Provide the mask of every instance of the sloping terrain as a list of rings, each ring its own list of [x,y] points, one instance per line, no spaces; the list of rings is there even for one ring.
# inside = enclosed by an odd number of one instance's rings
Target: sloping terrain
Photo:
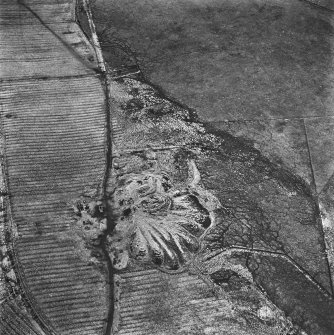
[[[114,174],[116,182],[112,179],[111,189],[115,187],[120,209],[115,238],[127,235],[126,226],[137,225],[143,237],[136,237],[128,249],[135,265],[138,258],[166,270],[171,276],[181,270],[185,261],[174,253],[179,254],[179,249],[194,252],[199,262],[197,275],[202,275],[200,269],[217,284],[228,280],[224,274],[219,275],[219,271],[225,269],[228,262],[241,265],[252,274],[256,284],[266,291],[270,298],[299,325],[310,334],[333,334],[334,325],[331,277],[326,257],[319,211],[312,189],[304,180],[287,169],[271,162],[258,151],[227,133],[207,128],[188,110],[164,97],[155,89],[134,79],[124,78],[113,84],[114,99],[118,106],[114,111],[113,117],[118,135],[115,139],[114,152]],[[199,237],[202,246],[197,252],[196,239],[190,236],[201,234],[194,228],[199,222],[190,201],[185,196],[194,197],[210,214],[210,224],[202,227],[208,231]],[[151,198],[144,195],[152,180],[163,179],[162,190],[157,186]],[[175,223],[188,230],[191,234],[176,232]],[[209,251],[215,254],[208,264],[205,256]],[[157,289],[157,282],[147,286],[148,291]],[[156,300],[163,300],[162,293],[157,293]],[[123,320],[122,325],[127,329],[129,321]],[[136,186],[140,198],[142,193],[142,203],[137,199]],[[126,269],[121,271],[121,276],[127,276]],[[189,223],[184,222],[188,214],[191,219]],[[222,258],[226,262],[220,266]],[[213,335],[218,328],[213,327]],[[165,233],[165,225],[169,227]]]
[[[195,1],[191,0],[145,1],[114,1],[96,0],[93,7],[95,21],[105,57],[113,68],[112,75],[116,77],[140,69],[145,79],[164,90],[169,96],[194,109],[202,120],[209,122],[216,128],[228,132],[257,149],[274,163],[288,168],[308,182],[317,194],[331,268],[334,274],[334,217],[332,187],[334,168],[333,144],[334,140],[333,126],[333,32],[333,0],[255,0],[221,1],[211,0]]]
[[[11,334],[157,334],[251,334],[300,335],[304,329],[311,335],[332,335],[334,328],[333,288],[326,254],[315,186],[284,164],[273,162],[247,142],[201,123],[194,112],[167,98],[154,88],[127,75],[124,79],[109,80],[99,71],[93,48],[74,21],[75,10],[73,1],[37,1],[13,2],[2,0],[0,4],[1,51],[0,58],[2,168],[6,178],[1,192],[5,215],[1,238],[1,260],[7,293],[1,301],[0,333]],[[101,248],[100,232],[105,231]],[[108,156],[112,148],[112,167]]]

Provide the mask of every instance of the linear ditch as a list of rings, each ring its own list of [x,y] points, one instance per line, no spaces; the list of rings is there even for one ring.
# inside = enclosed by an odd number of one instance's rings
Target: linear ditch
[[[107,229],[102,237],[100,246],[101,250],[104,255],[107,266],[109,290],[109,303],[106,321],[107,320],[104,333],[107,335],[111,335],[112,333],[114,313],[114,272],[111,261],[106,246],[107,235],[114,229],[114,220],[112,211],[109,206],[108,202],[107,187],[110,176],[110,173],[112,165],[112,137],[111,114],[111,110],[112,108],[110,95],[111,87],[102,53],[96,32],[89,3],[87,0],[82,0],[82,9],[84,10],[88,23],[88,27],[91,37],[92,45],[96,54],[97,60],[101,74],[103,87],[104,88],[106,105],[105,122],[105,168],[104,175],[100,192],[100,196],[107,213]],[[76,19],[82,30],[83,30],[87,37],[89,37],[84,26],[81,26],[79,17],[80,9],[78,8],[81,4],[77,0],[76,7]]]

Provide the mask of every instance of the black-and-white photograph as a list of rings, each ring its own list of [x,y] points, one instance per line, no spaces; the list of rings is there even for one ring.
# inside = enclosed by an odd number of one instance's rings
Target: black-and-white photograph
[[[0,335],[334,335],[334,0],[0,0]]]

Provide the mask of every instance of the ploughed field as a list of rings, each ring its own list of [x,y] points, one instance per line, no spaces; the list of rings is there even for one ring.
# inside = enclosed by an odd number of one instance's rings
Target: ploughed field
[[[2,163],[5,185],[2,189],[4,202],[5,220],[1,233],[1,244],[4,277],[8,293],[1,305],[0,334],[100,334],[104,332],[109,305],[106,269],[97,268],[90,260],[90,251],[83,247],[83,242],[73,230],[74,213],[72,206],[85,190],[93,185],[95,189],[103,178],[105,157],[104,145],[105,137],[105,95],[100,79],[95,73],[96,64],[94,51],[79,27],[74,21],[74,1],[25,1],[21,2],[2,0],[0,4],[0,28],[1,123]]]

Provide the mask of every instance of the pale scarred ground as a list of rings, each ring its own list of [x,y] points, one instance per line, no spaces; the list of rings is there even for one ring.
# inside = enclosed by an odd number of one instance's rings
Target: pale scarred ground
[[[167,94],[196,110],[202,120],[212,123],[214,127],[228,132],[258,149],[273,162],[286,167],[303,178],[310,184],[319,200],[330,260],[334,271],[333,240],[334,220],[333,197],[334,179],[334,129],[334,56],[333,52],[334,34],[333,13],[322,8],[312,6],[305,2],[284,0],[220,1],[213,0],[197,1],[192,0],[166,1],[149,0],[140,2],[131,0],[119,1],[97,0],[93,6],[95,20],[107,60],[114,67],[134,65],[132,50],[146,78],[163,89]],[[327,0],[314,1],[319,5],[331,8],[332,4]],[[123,42],[128,48],[119,49]]]
[[[239,208],[243,209],[253,191],[258,192],[259,204],[267,194],[258,188],[258,183],[265,186],[269,179],[274,187],[269,187],[270,191],[274,190],[270,196],[274,199],[279,195],[283,198],[287,196],[292,198],[291,208],[297,212],[286,210],[286,216],[295,213],[297,227],[300,221],[310,226],[316,222],[315,217],[311,225],[304,211],[299,212],[293,197],[304,200],[303,206],[312,213],[313,207],[310,200],[312,191],[316,199],[316,191],[323,204],[324,226],[328,228],[328,236],[331,236],[331,206],[333,182],[330,177],[332,173],[331,157],[326,154],[331,151],[332,131],[330,126],[332,118],[331,53],[331,41],[332,29],[329,15],[324,12],[319,13],[301,4],[291,4],[287,1],[273,1],[269,4],[258,1],[251,2],[240,1],[236,2],[206,1],[175,1],[116,2],[96,1],[97,5],[102,4],[104,14],[100,22],[100,34],[105,23],[111,19],[116,28],[115,36],[127,41],[131,48],[135,48],[140,65],[143,69],[146,76],[156,83],[162,85],[169,93],[183,102],[197,109],[202,119],[213,121],[215,126],[242,139],[241,141],[231,137],[224,132],[217,136],[209,135],[205,137],[225,144],[221,146],[225,161],[221,160],[221,156],[207,155],[215,160],[212,164],[212,174],[216,173],[212,182],[208,181],[208,186],[214,189],[218,179],[221,173],[237,178],[235,173],[239,172],[238,193],[235,199],[229,199],[229,194],[224,192],[229,186],[228,180],[223,178],[220,192],[221,199],[230,204],[232,211],[224,214],[231,214],[234,206],[237,214],[230,221],[237,227],[226,239],[228,244],[228,240],[243,236],[238,232],[238,212]],[[86,105],[77,112],[57,104],[66,101],[66,97],[72,98],[75,91],[78,97],[77,87],[82,88],[83,92],[80,100],[81,104],[87,98],[91,104],[103,97],[99,81],[86,83],[83,79],[77,81],[67,91],[61,78],[53,79],[54,76],[70,76],[83,75],[89,77],[94,75],[90,72],[95,65],[89,57],[90,52],[88,45],[81,45],[86,52],[81,51],[81,59],[74,57],[78,43],[82,38],[71,30],[75,28],[67,21],[67,15],[61,24],[49,25],[55,30],[63,28],[62,34],[68,35],[62,42],[54,37],[49,30],[43,28],[38,24],[32,25],[30,21],[35,22],[37,18],[27,15],[23,16],[28,20],[26,29],[20,29],[21,36],[16,33],[8,17],[0,14],[1,22],[5,21],[4,28],[5,34],[0,35],[3,41],[9,36],[20,37],[18,41],[11,41],[15,47],[19,45],[22,49],[21,53],[15,52],[14,48],[4,48],[0,58],[3,62],[9,59],[12,65],[3,69],[3,77],[21,79],[26,76],[27,82],[11,83],[6,86],[6,130],[7,138],[14,140],[18,132],[17,124],[28,117],[28,122],[30,113],[39,113],[44,104],[36,105],[36,101],[41,101],[42,97],[47,96],[47,101],[42,100],[47,106],[40,115],[43,119],[48,117],[47,111],[51,113],[49,121],[58,113],[62,118],[55,123],[63,130],[67,128],[60,124],[69,117],[74,117],[73,122],[69,122],[71,131],[79,118],[85,118],[88,114],[96,120],[102,118],[102,114],[94,116]],[[330,314],[331,308],[326,309],[326,302],[315,288],[298,271],[286,265],[282,259],[271,259],[260,256],[251,258],[251,263],[246,265],[258,281],[263,281],[267,291],[296,319],[301,318],[300,323],[305,325],[311,330],[313,334],[317,334],[317,322],[328,331],[324,330],[323,334],[330,334],[327,325],[331,320],[322,320],[322,315]],[[126,81],[120,84],[124,102],[129,104],[117,106],[117,84],[113,86],[114,101],[120,115],[116,115],[120,123],[130,116],[130,120],[122,133],[127,135],[125,148],[132,143],[139,145],[141,139],[147,147],[146,140],[154,142],[150,136],[165,145],[166,140],[165,136],[171,132],[169,125],[176,125],[175,132],[176,137],[167,137],[172,142],[179,136],[181,144],[202,128],[194,122],[190,127],[182,118],[187,112],[181,110],[179,115],[174,113],[174,109],[165,102],[166,110],[157,107],[143,108],[141,98],[146,98],[146,94],[138,93],[139,89],[150,90],[135,82]],[[223,331],[227,330],[229,326],[236,332],[234,317],[240,317],[239,334],[244,331],[248,334],[268,334],[269,330],[275,328],[273,322],[282,316],[281,323],[289,328],[291,322],[284,318],[282,313],[274,308],[270,310],[271,305],[260,292],[254,290],[254,286],[248,287],[249,283],[240,283],[239,278],[235,278],[226,286],[226,278],[231,274],[225,269],[211,274],[216,285],[224,287],[219,302],[226,318]],[[170,322],[175,321],[174,315],[175,311],[168,303],[157,305],[157,301],[165,294],[167,303],[171,299],[182,304],[188,312],[198,311],[207,317],[205,307],[196,302],[209,295],[216,304],[215,295],[205,281],[207,277],[203,279],[200,274],[192,275],[186,274],[184,278],[170,277],[154,270],[158,279],[155,283],[149,283],[154,276],[148,275],[149,286],[144,287],[144,297],[153,297],[149,304],[148,315],[157,325],[156,333],[161,335],[161,323],[168,330]],[[38,138],[39,131],[46,130],[42,123],[31,122],[35,127],[31,132],[23,124],[19,135],[24,136],[25,141],[20,140],[20,150],[25,153],[20,156],[24,164],[13,158],[10,165],[9,178],[16,178],[16,171],[20,171],[28,184],[34,178],[40,182],[38,190],[44,187],[52,193],[50,173],[62,178],[67,174],[54,170],[50,171],[44,166],[42,177],[30,167],[42,166],[53,156],[43,149],[39,149],[41,139],[49,138],[49,136]],[[78,325],[77,333],[102,333],[102,323],[106,319],[100,320],[100,315],[104,310],[106,306],[89,306],[85,300],[74,307],[70,300],[60,299],[55,298],[59,313],[51,315],[52,320],[57,326],[61,324],[59,332],[71,332],[72,322],[76,316]],[[38,245],[45,245],[60,253],[65,243],[69,262],[65,267],[70,272],[75,262],[71,257],[78,256],[69,246],[61,234],[57,235],[58,239],[46,238],[52,228],[47,226],[48,220],[38,221],[28,219],[21,225],[23,238],[30,234],[32,239],[20,245],[23,260],[31,252],[38,250]],[[43,302],[42,308],[48,312],[48,308],[55,302],[47,300],[54,296],[52,291],[54,280],[48,279],[47,285],[41,293],[39,283],[34,274],[45,278],[45,266],[53,266],[46,252],[44,260],[40,255],[34,259],[34,269],[30,274],[28,283],[36,295],[40,294]],[[131,282],[133,278],[140,281],[140,274],[130,273],[142,270],[135,267],[128,272],[123,273],[123,289],[119,295],[123,294],[123,306],[127,304],[126,295],[130,302],[129,306],[130,318],[134,311],[133,302],[134,295],[131,290],[138,292],[142,286]],[[32,48],[28,55],[36,56],[41,49],[41,40],[31,42],[26,36],[35,36],[39,31],[43,37],[46,56],[43,62],[28,60],[29,65],[19,67],[17,64],[23,64],[19,56],[26,55],[28,48]],[[83,296],[92,304],[94,297],[100,302],[107,297],[107,292],[104,288],[96,289],[97,285],[92,288],[87,285],[93,285],[95,279],[87,277],[87,281],[82,287],[88,286],[89,291]],[[36,194],[26,187],[16,188],[11,179],[11,193],[25,195],[17,205],[23,206],[22,213],[27,214],[27,207],[35,214],[35,207],[25,205],[24,201],[27,201]],[[47,92],[57,92],[61,98],[54,101],[41,89],[37,94],[34,89],[51,85],[55,81],[61,81]],[[95,326],[94,322],[89,321],[85,312],[79,313],[86,308],[90,308],[89,314],[91,318],[93,309],[99,316],[99,329],[91,331]],[[198,335],[203,329],[201,322],[189,325],[190,328],[198,325],[199,329],[187,329],[189,320],[182,320],[185,325],[184,332]],[[238,197],[246,188],[240,187],[248,176],[256,186],[251,186],[245,199]],[[39,161],[35,158],[28,157],[24,154],[30,150],[28,143],[44,155]],[[224,293],[227,289],[232,289],[231,298],[236,297],[236,310],[232,311],[233,305]],[[303,319],[304,306],[311,316],[315,316],[315,324]],[[48,148],[54,147],[64,142],[56,137],[50,140]],[[298,255],[294,255],[301,258],[312,271],[316,271],[317,264],[307,264],[305,255]],[[183,295],[190,292],[185,284],[184,279],[188,280],[195,292],[194,296]],[[170,121],[170,123],[157,123],[158,127],[149,128],[156,122],[155,113],[161,116],[160,120]],[[36,80],[37,84],[31,89],[29,81],[31,76],[43,76]],[[72,286],[83,279],[81,274],[79,278],[66,277]],[[126,55],[129,50],[123,47],[116,65],[122,65],[122,53]],[[62,62],[63,66],[50,66],[50,57]],[[89,96],[83,90],[95,88],[95,92],[99,98]],[[9,113],[8,101],[14,101],[16,108],[12,114]],[[254,174],[250,173],[244,165],[250,162],[257,163],[252,167]],[[320,145],[330,149],[319,155],[317,149]],[[205,156],[199,168],[202,172],[207,168]],[[293,174],[301,176],[307,183],[305,184],[293,178]],[[140,130],[141,125],[141,118],[151,126]],[[95,154],[97,150],[102,150],[103,144],[97,145],[98,149],[94,147],[89,151]],[[21,103],[29,107],[27,113],[21,113]],[[143,310],[142,296],[137,306],[141,314]],[[262,158],[252,146],[260,150],[263,156],[269,158],[271,162]],[[84,162],[83,166],[100,160],[92,158]],[[266,175],[268,171],[277,173],[282,171],[282,176]],[[252,210],[239,216],[245,216],[253,224],[257,222],[247,216]],[[70,169],[73,174],[80,177],[82,171]],[[313,274],[323,280],[325,271]],[[7,146],[7,154],[10,159],[13,147]],[[67,171],[68,160],[59,166]],[[109,51],[105,53],[113,62],[113,52]],[[82,139],[77,139],[69,143],[83,144]],[[246,243],[249,237],[247,229],[243,232]],[[57,162],[64,157],[61,150],[56,150],[60,157]],[[28,270],[32,263],[29,258],[25,266]],[[19,98],[16,94],[26,94],[26,99]],[[293,242],[290,241],[292,251],[297,252]],[[196,308],[187,309],[188,304],[195,304]],[[11,11],[11,4],[7,2],[6,10]],[[72,178],[65,186],[75,184]],[[215,241],[224,247],[226,241]],[[73,100],[69,99],[74,106],[81,106]],[[224,40],[219,37],[225,33],[228,38]],[[103,106],[99,105],[97,111],[104,111]],[[69,192],[64,191],[64,185],[61,191],[69,197]],[[264,171],[253,167],[265,166]],[[154,288],[158,288],[159,294],[155,296]],[[132,60],[131,55],[126,58],[130,64]],[[307,231],[313,227],[303,229],[306,237]],[[281,334],[290,334],[286,328]],[[169,155],[162,155],[162,160],[167,159]],[[86,259],[79,264],[88,265]],[[146,138],[141,138],[141,132],[146,134]],[[84,181],[80,181],[79,185],[80,191]],[[221,22],[225,14],[226,24]],[[134,134],[126,134],[132,128]],[[181,149],[180,162],[184,158]],[[49,77],[46,85],[44,75]],[[148,329],[146,333],[152,334],[152,329]],[[57,222],[52,227],[57,227],[61,222]],[[275,58],[274,66],[269,62]],[[138,161],[142,160],[142,155],[138,155]],[[288,181],[284,180],[284,172],[288,178]],[[300,241],[302,234],[294,240]],[[263,177],[263,184],[257,181]],[[96,298],[103,291],[101,299]],[[208,332],[215,332],[209,326]],[[307,249],[310,245],[306,244],[302,246]],[[65,275],[61,274],[58,278],[63,279]],[[93,122],[88,122],[90,130]],[[75,147],[74,151],[79,153],[79,149]],[[315,303],[313,297],[320,300]],[[281,207],[276,207],[271,214]],[[51,220],[57,216],[53,213]],[[237,171],[233,168],[233,164],[237,167]],[[295,185],[291,180],[298,181]],[[79,129],[83,130],[81,122]],[[80,159],[86,155],[80,154]],[[253,325],[253,330],[247,322]],[[294,230],[295,235],[300,231]],[[314,252],[315,257],[320,253]],[[74,40],[70,36],[74,33]],[[239,204],[240,199],[245,202]],[[286,273],[283,269],[290,269]],[[291,296],[285,294],[290,291]],[[126,333],[126,326],[122,329]],[[189,276],[196,277],[190,280]],[[164,313],[171,312],[170,316]],[[93,137],[88,135],[85,139]],[[22,14],[27,14],[24,9]],[[131,160],[137,155],[132,155]],[[182,285],[178,284],[179,278]],[[153,96],[159,93],[153,92]],[[291,188],[292,192],[286,192]],[[268,238],[264,234],[262,238]],[[292,306],[294,310],[288,310]],[[124,29],[120,26],[125,24]],[[293,190],[296,185],[297,191]],[[76,197],[79,192],[75,191]],[[222,237],[221,232],[217,234]],[[129,92],[124,93],[128,88]],[[286,166],[289,172],[285,171]],[[6,0],[1,1],[6,4]],[[36,96],[31,95],[35,92]],[[176,121],[179,116],[180,120]]]
[[[139,65],[146,80],[158,86],[168,95],[195,110],[203,121],[208,122],[215,128],[231,134],[239,139],[243,145],[257,149],[273,163],[301,177],[309,186],[313,196],[319,205],[332,275],[334,280],[334,156],[333,152],[334,142],[334,55],[333,51],[334,35],[333,13],[328,9],[332,8],[331,2],[326,0],[316,0],[317,6],[313,6],[306,2],[281,0],[221,1],[211,0],[197,1],[193,0],[169,1],[148,0],[139,2],[131,0],[121,1],[96,0],[93,7],[95,20],[105,56],[112,69],[123,69],[112,74],[134,72]],[[299,294],[304,294],[296,287],[290,288]],[[289,308],[288,297],[284,308]],[[284,280],[291,280],[288,273]]]

